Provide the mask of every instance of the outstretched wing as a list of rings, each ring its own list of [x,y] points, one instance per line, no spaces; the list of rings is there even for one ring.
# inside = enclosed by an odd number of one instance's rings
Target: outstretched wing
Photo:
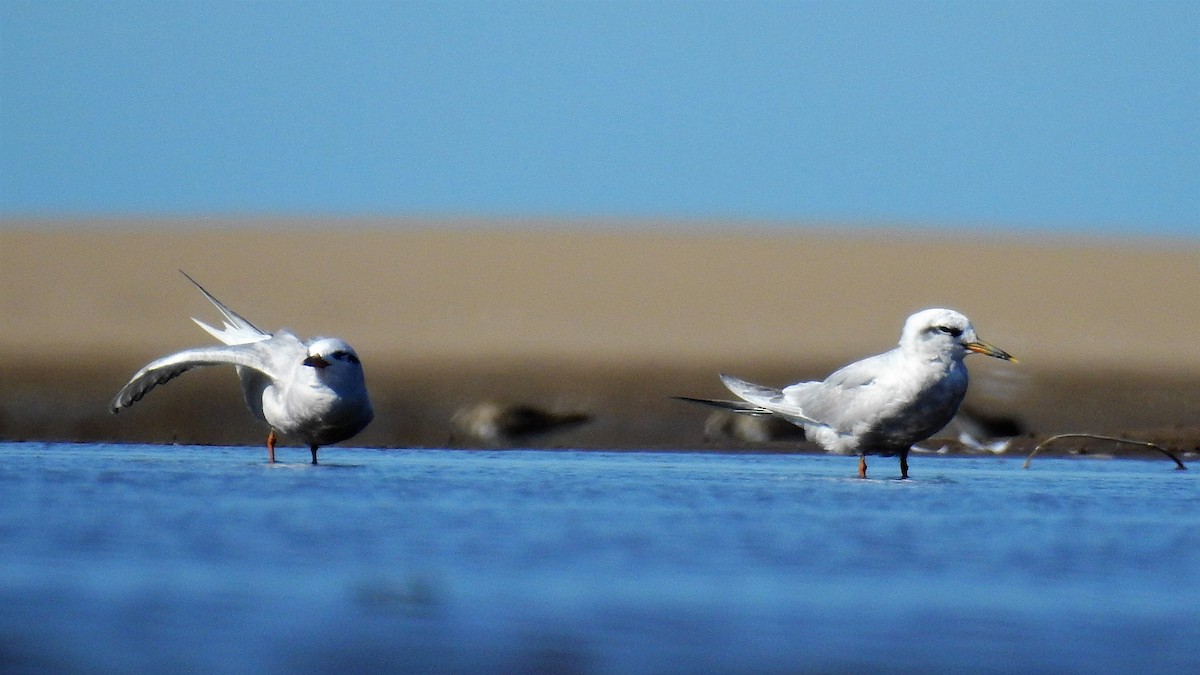
[[[197,287],[214,306],[220,311],[224,318],[224,329],[218,329],[208,325],[197,319],[192,319],[196,324],[222,342],[228,345],[244,344],[269,339],[271,334],[258,328],[222,303],[185,272],[180,270],[181,274]]]
[[[138,371],[113,399],[110,410],[114,414],[140,400],[155,387],[166,383],[185,372],[194,368],[215,365],[234,365],[254,369],[274,379],[277,375],[255,345],[232,345],[207,347],[185,350],[153,361]]]

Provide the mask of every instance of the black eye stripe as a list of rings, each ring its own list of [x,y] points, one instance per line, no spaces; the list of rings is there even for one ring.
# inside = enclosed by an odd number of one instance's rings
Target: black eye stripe
[[[959,328],[955,327],[945,326],[938,326],[934,328],[943,333],[950,335],[954,337],[959,337],[963,334],[963,330]]]

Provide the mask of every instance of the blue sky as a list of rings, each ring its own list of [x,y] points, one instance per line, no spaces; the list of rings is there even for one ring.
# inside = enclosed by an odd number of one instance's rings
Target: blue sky
[[[1190,2],[310,2],[85,2],[0,0],[0,216],[307,215],[687,219],[1050,230],[1200,236],[1200,3]]]

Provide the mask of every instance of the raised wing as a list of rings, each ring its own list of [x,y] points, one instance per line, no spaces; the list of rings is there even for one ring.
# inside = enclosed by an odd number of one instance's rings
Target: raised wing
[[[110,407],[110,411],[114,414],[140,400],[155,387],[166,383],[185,372],[194,368],[216,365],[234,365],[254,369],[272,378],[276,377],[271,367],[256,348],[251,345],[234,345],[230,346],[215,346],[185,350],[153,361],[137,372],[115,397]]]

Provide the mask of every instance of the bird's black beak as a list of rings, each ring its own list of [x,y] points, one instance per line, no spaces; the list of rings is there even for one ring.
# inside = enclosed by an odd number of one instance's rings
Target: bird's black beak
[[[301,364],[318,369],[323,369],[331,364],[329,362],[319,355],[314,355],[306,358]]]

